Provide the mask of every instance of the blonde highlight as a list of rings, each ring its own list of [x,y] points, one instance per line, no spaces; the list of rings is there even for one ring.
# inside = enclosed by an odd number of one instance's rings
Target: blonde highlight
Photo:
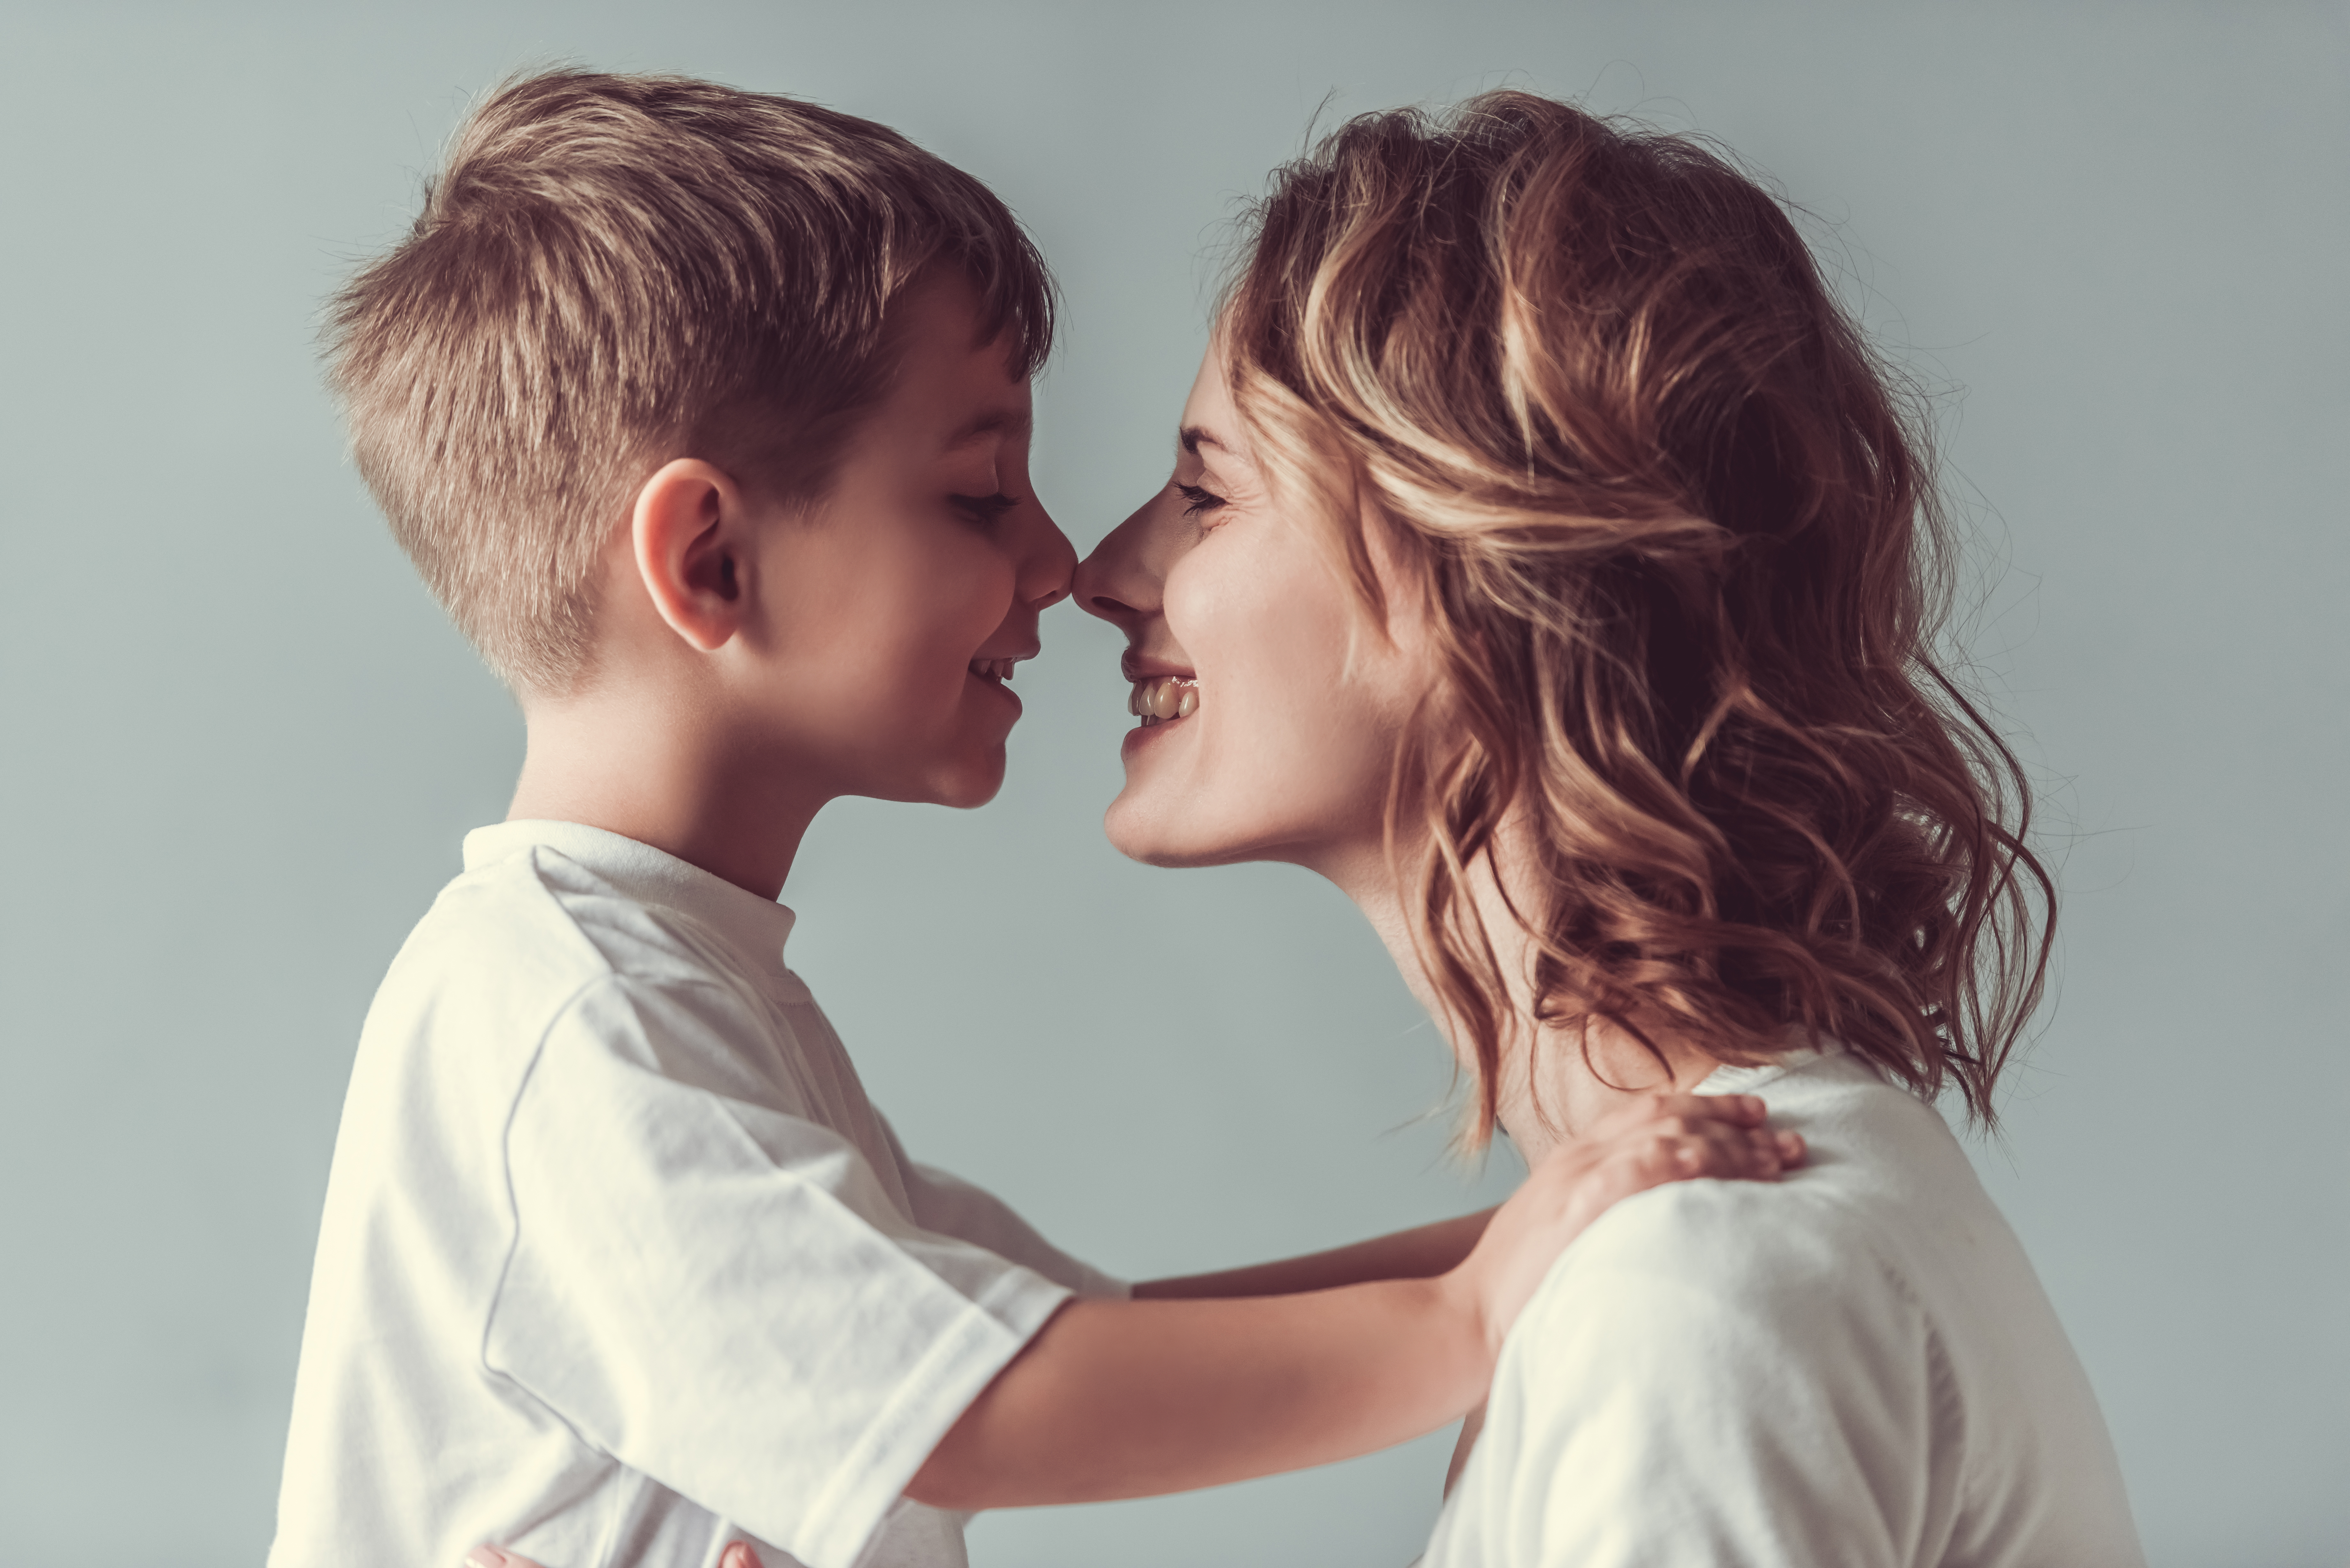
[[[1315,513],[1368,607],[1387,613],[1366,530],[1373,527],[1433,627],[1438,693],[1398,752],[1388,812],[1415,946],[1470,1063],[1473,1146],[1495,1126],[1503,1047],[1518,1012],[1473,887],[1495,887],[1534,950],[1532,1017],[1551,1026],[1604,1020],[1643,1040],[1673,1030],[1727,1062],[1765,1061],[1804,1036],[1832,1036],[1926,1097],[1954,1090],[1973,1119],[1994,1122],[1993,1088],[2045,985],[2054,884],[2026,842],[2031,794],[2014,754],[1932,655],[1951,576],[1923,418],[1833,297],[1782,206],[1713,150],[1520,92],[1485,94],[1440,117],[1411,110],[1357,118],[1276,176],[1221,317],[1233,394],[1269,485]],[[1532,857],[1521,876],[1497,863],[1505,836]]]

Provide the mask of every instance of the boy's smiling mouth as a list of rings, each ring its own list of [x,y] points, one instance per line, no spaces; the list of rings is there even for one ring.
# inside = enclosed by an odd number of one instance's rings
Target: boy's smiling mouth
[[[1013,678],[1014,668],[1019,661],[1018,658],[982,658],[970,660],[969,669],[972,673],[985,680],[999,682],[1008,681]]]

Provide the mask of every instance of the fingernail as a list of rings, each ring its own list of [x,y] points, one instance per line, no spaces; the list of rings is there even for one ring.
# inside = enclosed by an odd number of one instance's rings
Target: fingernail
[[[463,1561],[463,1568],[507,1568],[511,1559],[503,1550],[485,1544],[473,1548]]]

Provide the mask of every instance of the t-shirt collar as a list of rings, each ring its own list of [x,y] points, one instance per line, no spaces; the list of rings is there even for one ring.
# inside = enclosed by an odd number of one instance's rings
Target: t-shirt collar
[[[796,918],[790,909],[647,844],[603,829],[563,821],[525,819],[477,828],[465,836],[463,847],[464,867],[469,873],[539,845],[550,848],[608,882],[624,895],[646,904],[678,910],[703,923],[750,957],[781,968],[784,947]]]
[[[1848,1054],[1844,1044],[1831,1036],[1814,1035],[1806,1042],[1796,1044],[1764,1063],[1748,1066],[1726,1064],[1717,1068],[1690,1092],[1708,1096],[1758,1093],[1766,1085],[1823,1060]]]

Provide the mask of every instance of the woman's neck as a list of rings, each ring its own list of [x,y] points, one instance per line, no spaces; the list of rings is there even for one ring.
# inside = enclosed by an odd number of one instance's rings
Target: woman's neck
[[[1539,1024],[1534,1019],[1534,938],[1519,925],[1488,876],[1480,875],[1471,889],[1508,995],[1497,1083],[1500,1124],[1530,1168],[1610,1112],[1642,1096],[1668,1091],[1690,1092],[1721,1064],[1685,1036],[1652,1031],[1654,1052],[1621,1025],[1597,1019],[1583,1024]],[[1401,886],[1384,856],[1359,857],[1334,879],[1366,915],[1412,992],[1445,1034],[1463,1068],[1473,1065],[1474,1048],[1431,983],[1414,938]],[[1571,998],[1552,998],[1550,1012],[1571,1011]],[[1540,902],[1520,898],[1519,909],[1537,909]]]

